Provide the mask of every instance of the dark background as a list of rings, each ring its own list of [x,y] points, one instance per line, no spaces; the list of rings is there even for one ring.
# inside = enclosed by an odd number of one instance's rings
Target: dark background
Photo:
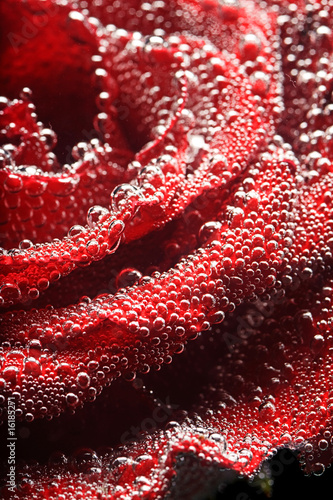
[[[322,500],[326,499],[331,500],[333,497],[333,467],[327,468],[325,472],[319,477],[314,476],[306,477],[301,470],[295,454],[288,450],[281,450],[273,459],[267,462],[271,469],[272,478],[274,481],[270,498],[273,500],[300,500],[315,499]],[[263,493],[259,493],[258,487],[250,486],[246,480],[240,480],[225,489],[223,493],[217,493],[215,500],[267,500],[267,496]]]

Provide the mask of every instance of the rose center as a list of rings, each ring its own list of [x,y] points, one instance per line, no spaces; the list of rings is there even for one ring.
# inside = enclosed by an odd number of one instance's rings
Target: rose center
[[[91,58],[97,50],[97,44],[91,29],[85,22],[83,16],[65,7],[49,2],[37,2],[29,0],[28,2],[2,2],[0,8],[0,42],[1,46],[0,55],[1,74],[0,79],[0,94],[12,99],[19,98],[23,88],[28,86],[32,91],[32,100],[36,107],[37,118],[46,126],[53,129],[59,138],[54,151],[61,163],[71,162],[71,150],[74,144],[83,140],[88,141],[97,135],[93,127],[93,119],[97,112],[95,98],[98,93],[93,77],[95,68]]]

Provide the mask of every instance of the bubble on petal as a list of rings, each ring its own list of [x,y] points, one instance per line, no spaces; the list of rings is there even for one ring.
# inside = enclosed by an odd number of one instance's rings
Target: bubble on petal
[[[132,185],[124,183],[118,186],[114,189],[111,195],[111,208],[115,213],[120,212],[126,209],[134,212],[138,207],[139,202],[143,199],[143,196],[140,189]]]
[[[100,220],[103,216],[108,216],[109,212],[106,208],[98,205],[95,205],[89,209],[87,216],[87,222],[89,226],[89,227],[93,228]]]

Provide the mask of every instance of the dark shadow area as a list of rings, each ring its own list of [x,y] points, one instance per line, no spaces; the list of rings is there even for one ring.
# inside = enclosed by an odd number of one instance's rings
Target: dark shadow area
[[[333,469],[329,468],[319,477],[314,476],[306,477],[300,468],[295,452],[285,449],[279,451],[275,457],[267,462],[273,483],[269,497],[260,488],[257,480],[252,483],[243,480],[239,480],[229,486],[222,492],[217,492],[215,500],[263,500],[269,498],[272,500],[293,500],[298,499],[329,498],[333,480]]]
[[[9,2],[1,2],[0,13],[0,63],[1,67],[0,86],[0,94],[11,99],[20,98],[23,88],[29,88],[32,92],[26,96],[35,104],[37,117],[47,128],[52,128],[58,138],[54,151],[60,163],[68,163],[71,159],[70,151],[77,142],[90,140],[98,135],[93,126],[93,119],[97,112],[97,108],[95,100],[98,92],[93,79],[95,69],[91,60],[92,55],[97,51],[96,41],[82,23],[68,18],[67,9],[45,4],[45,10],[33,11],[31,5],[20,5],[21,13]]]

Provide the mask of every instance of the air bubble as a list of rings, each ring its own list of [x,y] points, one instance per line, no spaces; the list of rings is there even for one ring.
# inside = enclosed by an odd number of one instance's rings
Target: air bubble
[[[319,334],[316,334],[311,341],[311,349],[314,354],[319,354],[323,348],[325,343],[325,340],[323,336]]]
[[[10,283],[4,283],[0,288],[0,296],[2,296],[5,301],[15,301],[19,300],[21,296],[21,292],[18,286],[14,284]]]
[[[32,90],[28,87],[24,87],[20,93],[20,98],[25,101],[31,101],[33,96],[33,94]]]
[[[68,393],[66,396],[66,403],[71,407],[76,407],[78,405],[79,401],[79,399],[77,395],[73,393]]]
[[[35,377],[39,376],[41,372],[41,366],[39,361],[33,357],[29,357],[25,359],[24,364],[24,370],[26,374],[31,375]]]
[[[195,125],[195,118],[193,112],[189,109],[185,108],[181,110],[180,122],[182,126],[183,133],[188,133]]]
[[[72,10],[74,11],[69,12],[67,22],[66,29],[71,37],[76,43],[85,45],[91,43],[91,36],[90,32],[87,27],[87,22],[85,17],[82,13]]]
[[[126,268],[119,273],[116,279],[116,284],[117,288],[125,288],[131,286],[132,286],[138,281],[139,281],[142,276],[141,272],[134,268]]]
[[[74,159],[76,160],[80,160],[84,159],[84,156],[89,152],[89,148],[87,143],[85,142],[80,142],[72,148],[72,152],[71,153]]]
[[[224,75],[226,71],[226,64],[225,60],[219,57],[213,57],[210,59],[210,63],[211,63],[214,70],[215,75]]]
[[[222,434],[214,432],[209,435],[209,439],[213,440],[214,442],[218,444],[221,449],[222,447],[222,452],[225,452],[227,449],[227,445],[225,437]]]
[[[85,389],[90,386],[90,376],[85,372],[79,372],[76,379],[77,383],[80,388]]]
[[[144,41],[143,48],[143,53],[144,59],[148,62],[154,62],[159,59],[165,52],[168,46],[167,42],[161,37],[156,35],[152,35],[144,38],[143,43]]]
[[[162,331],[165,326],[165,321],[162,317],[158,317],[154,320],[153,325],[154,329],[158,331]]]
[[[143,198],[143,196],[140,190],[134,186],[126,183],[116,187],[113,191],[111,195],[111,207],[114,212],[120,212],[125,210],[129,210],[134,213],[138,206],[138,205]]]
[[[250,78],[252,82],[252,89],[253,93],[262,97],[266,96],[269,90],[270,84],[270,79],[268,75],[261,71],[257,71],[252,74]]]
[[[23,182],[21,177],[17,175],[13,174],[9,174],[6,178],[4,182],[4,186],[5,190],[12,194],[14,194],[20,192],[23,186]]]
[[[209,221],[202,225],[199,231],[199,240],[201,244],[204,244],[211,238],[221,229],[222,225],[220,222],[216,221]]]
[[[91,228],[95,227],[103,216],[107,216],[111,213],[104,207],[97,205],[95,205],[89,209],[87,216],[87,222],[90,228]]]
[[[68,236],[71,238],[75,238],[79,236],[83,233],[84,233],[85,229],[83,226],[77,225],[73,225],[68,232]]]
[[[47,186],[47,182],[41,180],[36,178],[31,178],[26,181],[25,190],[28,195],[32,197],[37,197],[42,195],[46,190]]]
[[[312,453],[313,449],[313,445],[310,443],[306,443],[304,447],[304,451],[307,453]]]
[[[86,250],[89,255],[94,257],[95,256],[99,253],[100,249],[100,245],[98,243],[95,239],[93,239],[89,241],[86,246]]]
[[[57,136],[55,132],[51,129],[47,128],[43,128],[41,132],[41,136],[49,150],[51,150],[56,146],[57,142]]]
[[[313,474],[316,476],[322,476],[325,471],[325,466],[321,463],[316,463],[313,467]]]
[[[72,455],[71,460],[73,465],[78,473],[87,474],[95,473],[97,472],[101,472],[101,462],[98,456],[95,451],[89,448],[81,448]]]
[[[113,220],[109,226],[108,231],[108,237],[111,244],[110,248],[109,249],[109,253],[113,253],[116,251],[120,244],[122,237],[122,233],[124,232],[125,226],[124,222],[120,220]]]
[[[175,421],[170,421],[165,425],[165,429],[168,430],[172,430],[177,429],[175,430],[180,430],[181,426],[179,422]]]
[[[241,449],[238,453],[238,464],[242,467],[246,467],[251,463],[253,456],[253,452],[252,454],[251,450],[245,449]]]
[[[115,458],[111,464],[111,468],[114,469],[118,468],[119,467],[126,466],[132,463],[132,461],[130,458],[126,457],[118,456],[120,457]]]
[[[1,111],[6,108],[9,104],[9,100],[5,97],[4,96],[0,96],[0,111]]]
[[[147,184],[152,185],[154,188],[158,188],[163,185],[165,181],[165,177],[160,167],[153,165],[148,165],[141,170],[138,176],[139,185],[143,187]]]
[[[272,417],[275,413],[276,409],[275,405],[270,401],[266,401],[268,402],[264,402],[259,408],[260,416],[265,419],[268,418]]]
[[[41,353],[42,347],[40,340],[36,339],[34,339],[30,341],[28,345],[28,351],[30,356],[34,358],[36,358],[40,357]]]
[[[12,156],[9,152],[2,148],[0,148],[0,168],[13,165],[12,164]]]
[[[246,34],[240,43],[240,51],[243,59],[248,60],[255,60],[258,55],[259,55],[261,48],[261,42],[259,38],[254,34]]]
[[[8,366],[3,370],[2,374],[5,381],[10,383],[15,384],[19,375],[19,371],[18,367],[14,366]]]
[[[228,22],[236,22],[240,14],[240,5],[239,0],[218,0],[218,11],[220,16],[223,21]]]
[[[321,451],[325,451],[328,447],[328,443],[326,439],[322,439],[318,442],[318,446]]]
[[[33,244],[31,240],[25,239],[26,240],[22,240],[19,244],[19,248],[22,250],[27,250],[32,248],[33,246]]]
[[[77,185],[79,181],[78,177],[73,178],[68,176],[68,177],[63,176],[58,178],[57,177],[51,178],[48,183],[48,191],[53,195],[60,198],[66,197],[74,192]]]

